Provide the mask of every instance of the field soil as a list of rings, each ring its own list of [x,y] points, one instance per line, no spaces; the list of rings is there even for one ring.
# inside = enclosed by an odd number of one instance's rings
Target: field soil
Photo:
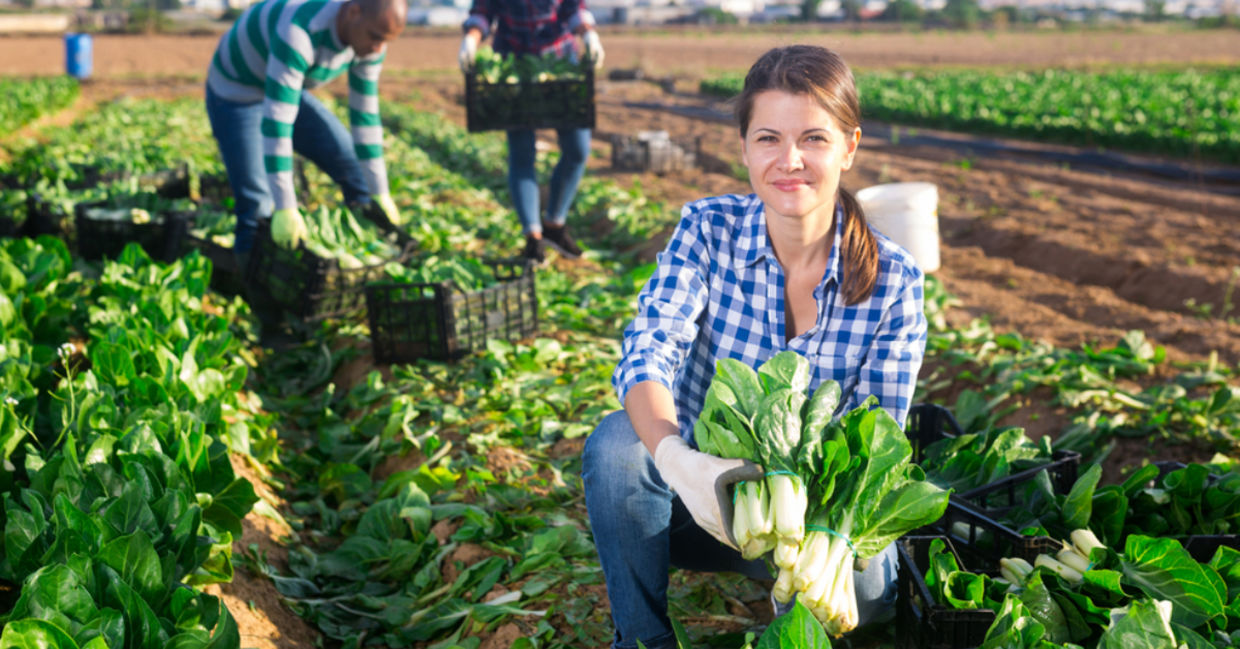
[[[952,314],[956,325],[986,317],[996,329],[1073,348],[1084,343],[1113,346],[1124,332],[1140,328],[1175,361],[1202,361],[1214,353],[1229,366],[1240,364],[1240,197],[1199,182],[1176,183],[1135,173],[1076,169],[1050,158],[992,154],[962,146],[941,148],[868,135],[844,184],[853,190],[883,182],[926,181],[938,185],[942,267],[934,273],[962,303]],[[591,174],[611,177],[626,186],[638,180],[646,193],[667,203],[669,224],[682,203],[710,194],[750,191],[739,176],[738,136],[734,125],[682,114],[687,109],[727,110],[719,102],[696,95],[697,80],[724,70],[742,70],[767,47],[809,41],[837,49],[856,67],[947,65],[1062,66],[1151,63],[1235,63],[1240,60],[1240,39],[1235,31],[1187,32],[1164,30],[1067,34],[1032,33],[1006,34],[799,32],[661,32],[647,37],[628,31],[603,33],[609,67],[636,67],[667,82],[600,82]],[[158,96],[201,95],[203,76],[217,37],[154,37],[96,37],[95,80],[85,85],[82,98],[70,111],[88,110],[91,103],[122,95]],[[455,70],[457,33],[410,31],[391,48],[381,87],[385,96],[464,122],[459,74]],[[237,581],[223,589],[242,627],[243,645],[282,648],[315,646],[315,632],[281,606],[269,580],[238,570]],[[662,128],[681,141],[701,138],[700,167],[660,176],[610,170],[610,136]],[[61,73],[64,47],[59,37],[0,37],[0,76]],[[1111,478],[1121,465],[1146,459],[1207,459],[1211,451],[1191,446],[1151,446],[1153,440],[1123,440],[1107,464]],[[1058,433],[1066,421],[1063,413],[1034,399],[1012,423],[1025,425],[1033,436]],[[254,542],[278,564],[281,529],[254,513],[236,551]],[[638,252],[651,258],[664,244],[666,232]],[[887,125],[865,124],[870,133],[890,133]],[[328,88],[343,93],[343,83]]]

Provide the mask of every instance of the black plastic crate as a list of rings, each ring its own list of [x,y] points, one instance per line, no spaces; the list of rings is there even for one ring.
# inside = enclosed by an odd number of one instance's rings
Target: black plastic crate
[[[1217,534],[1215,535],[1193,535],[1185,537],[1169,537],[1178,539],[1189,553],[1200,562],[1206,562],[1213,556],[1218,547],[1225,546],[1240,550],[1240,534]],[[1160,471],[1152,482],[1159,483],[1170,473],[1187,467],[1186,463],[1171,461],[1162,461],[1153,463]],[[1211,473],[1208,478],[1209,484],[1219,480],[1222,476]]]
[[[1022,558],[1032,563],[1039,554],[1054,553],[1063,547],[1060,541],[1049,537],[1025,535],[1005,524],[998,522],[991,514],[979,510],[965,502],[951,499],[943,516],[934,527],[953,541],[960,552],[968,556],[971,563],[997,570],[999,559],[1014,557]]]
[[[929,568],[928,552],[931,542],[937,538],[945,540],[948,551],[952,553],[961,569],[995,575],[995,568],[979,569],[976,564],[964,562],[952,539],[939,536],[907,536],[896,541],[899,564],[896,621],[897,636],[895,645],[899,649],[973,649],[981,645],[988,630],[996,618],[996,612],[985,609],[958,609],[937,603],[926,584],[925,575]],[[1234,541],[1228,542],[1227,537],[1205,536],[1193,536],[1181,541],[1187,551],[1197,562],[1208,562],[1219,546],[1226,546],[1240,549]],[[1032,563],[1036,555],[1025,558]]]
[[[449,282],[431,283],[378,283],[367,286],[366,297],[374,357],[379,363],[408,362],[421,358],[452,360],[483,347],[488,339],[500,338],[513,341],[535,334],[538,324],[537,299],[533,266],[527,261],[493,261],[485,261],[492,269],[499,283],[477,291],[462,292]]]
[[[613,135],[611,139],[612,145],[612,156],[611,161],[613,169],[629,171],[647,171],[660,174],[694,168],[701,150],[701,136],[690,139],[673,139],[664,131],[644,131],[635,136]]]
[[[1080,461],[1080,454],[1074,451],[1055,451],[1049,462],[1014,473],[993,483],[951,496],[953,499],[962,500],[988,512],[1009,508],[1023,501],[1032,487],[1033,478],[1042,470],[1047,471],[1057,492],[1066,494],[1077,480]],[[939,441],[964,434],[962,429],[949,410],[936,404],[916,404],[910,408],[906,430],[906,434],[913,448],[913,460],[918,462],[922,461],[925,448]]]
[[[563,128],[595,128],[596,112],[594,93],[595,81],[593,66],[585,66],[583,78],[579,80],[560,80],[540,82],[503,83],[493,84],[482,81],[473,70],[465,73],[465,102],[468,131],[473,132],[518,129]]]
[[[364,318],[366,309],[365,286],[369,283],[382,280],[385,276],[384,267],[388,262],[404,262],[414,246],[408,245],[397,258],[355,269],[342,268],[336,259],[322,258],[301,246],[293,251],[277,246],[270,236],[270,220],[262,220],[259,224],[247,269],[244,273],[256,293],[253,297],[280,308],[294,317],[306,322],[340,318]]]
[[[180,255],[181,241],[192,215],[187,213],[151,213],[152,221],[145,223],[135,223],[131,221],[95,219],[87,216],[87,211],[93,208],[109,206],[107,202],[88,202],[75,204],[75,226],[78,256],[87,260],[97,260],[117,257],[128,243],[137,242],[152,259],[168,262],[175,261]]]
[[[898,596],[896,613],[897,647],[901,649],[967,649],[980,646],[996,616],[995,612],[985,609],[958,609],[936,603],[925,581],[925,574],[929,569],[928,553],[931,542],[939,536],[906,536],[896,542],[899,562],[898,577]],[[945,539],[948,551],[954,555],[961,569],[972,568],[961,560],[950,539]]]
[[[22,236],[35,237],[45,234],[64,238],[71,246],[73,239],[73,220],[71,212],[57,203],[47,200],[37,192],[32,191],[27,193],[27,218],[21,229]]]
[[[1074,451],[1054,451],[1050,462],[1044,465],[1027,469],[1008,476],[993,483],[952,496],[988,511],[1005,510],[1025,501],[1033,488],[1033,479],[1041,471],[1046,470],[1057,493],[1068,493],[1077,479],[1080,462],[1080,454]]]
[[[924,449],[931,444],[946,438],[956,437],[964,434],[962,428],[948,409],[936,404],[922,403],[913,405],[909,410],[905,432],[913,449],[913,460],[919,463],[923,458]]]
[[[212,262],[211,287],[218,292],[227,295],[239,295],[243,293],[242,274],[237,264],[236,257],[232,248],[226,247],[207,239],[203,239],[186,232],[180,239],[180,254],[184,256],[195,250]]]
[[[958,548],[974,561],[993,567],[1002,557],[1020,557],[1031,561],[1039,554],[1060,548],[1059,541],[1045,537],[1026,536],[997,520],[1004,513],[1030,496],[1034,488],[1034,479],[1040,471],[1047,471],[1057,493],[1067,493],[1076,481],[1081,457],[1075,451],[1055,451],[1048,463],[1020,471],[990,484],[960,493],[953,493],[943,517],[922,531],[945,534],[954,540]],[[906,433],[913,448],[914,461],[921,461],[925,448],[938,441],[963,434],[963,430],[948,409],[934,404],[916,404],[910,409]]]

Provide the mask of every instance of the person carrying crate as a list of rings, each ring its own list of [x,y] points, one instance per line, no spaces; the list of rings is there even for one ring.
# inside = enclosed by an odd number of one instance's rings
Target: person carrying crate
[[[587,57],[598,67],[602,66],[604,54],[591,12],[586,8],[584,0],[530,0],[519,2],[504,0],[474,0],[469,17],[463,25],[464,34],[458,56],[461,70],[467,73],[475,64],[479,43],[494,32],[492,47],[497,54],[510,56],[555,54],[563,58],[576,59],[573,34],[580,35]],[[546,217],[540,220],[539,190],[535,166],[535,132],[527,129],[507,131],[509,154],[508,185],[527,240],[522,256],[541,264],[546,260],[545,247],[550,246],[566,258],[578,258],[582,252],[566,227],[567,214],[584,171],[589,152],[590,132],[589,128],[561,128],[556,130],[561,156],[552,173]]]
[[[383,156],[377,84],[387,44],[405,28],[407,0],[263,0],[250,6],[220,40],[209,68],[206,89],[206,107],[212,131],[218,143],[234,197],[237,220],[234,249],[241,269],[245,268],[260,218],[272,218],[272,237],[280,246],[297,247],[306,230],[295,195],[292,165],[294,150],[315,163],[341,187],[345,203],[377,208],[390,223],[400,224],[400,215],[390,195]],[[348,72],[350,133],[328,108],[307,91]]]

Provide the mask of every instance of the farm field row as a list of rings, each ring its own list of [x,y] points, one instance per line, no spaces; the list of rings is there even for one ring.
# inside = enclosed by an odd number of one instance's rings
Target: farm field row
[[[723,31],[692,29],[654,33],[602,31],[609,68],[641,67],[651,74],[695,78],[719,71],[745,69],[768,48],[800,42],[819,44],[838,50],[855,68],[866,70],[899,67],[948,66],[999,66],[1027,69],[1125,64],[1227,64],[1240,58],[1240,46],[1233,31],[1153,28],[1070,32],[980,32],[922,31],[883,33],[855,33],[847,29],[817,32]],[[127,78],[149,81],[161,79],[195,79],[201,84],[219,36],[146,36],[96,35],[94,43],[94,75],[103,79]],[[456,72],[459,31],[408,29],[391,48],[386,68],[420,75]],[[0,37],[0,76],[54,75],[63,72],[63,39],[54,36]]]
[[[917,126],[1093,147],[1110,148],[1240,164],[1240,75],[1232,68],[1196,70],[1078,72],[1052,69],[1035,72],[943,71],[910,73],[883,72],[858,74],[857,83],[866,118],[910,126]],[[726,98],[738,94],[744,82],[741,75],[728,75],[701,81],[701,92]]]

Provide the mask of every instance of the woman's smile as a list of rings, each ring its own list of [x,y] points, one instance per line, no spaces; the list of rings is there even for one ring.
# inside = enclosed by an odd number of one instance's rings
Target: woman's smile
[[[781,179],[770,182],[770,184],[777,189],[784,192],[795,192],[802,189],[809,188],[810,185],[808,181],[800,179]]]

